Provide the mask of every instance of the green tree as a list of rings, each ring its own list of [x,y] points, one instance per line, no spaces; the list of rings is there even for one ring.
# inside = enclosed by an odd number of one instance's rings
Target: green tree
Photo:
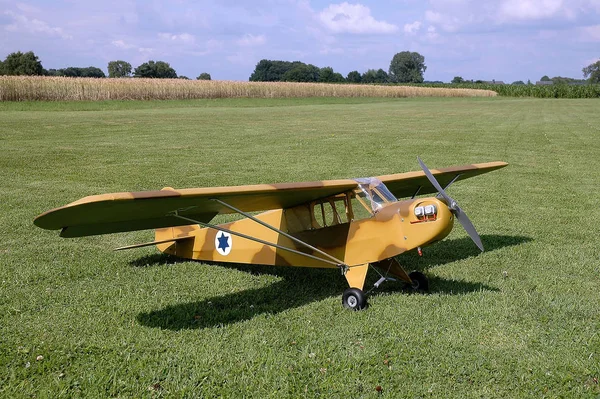
[[[389,75],[382,69],[377,70],[369,69],[362,75],[361,79],[362,83],[385,83],[389,82]]]
[[[585,79],[589,77],[589,82],[595,84],[600,84],[600,60],[593,63],[582,69],[583,74]]]
[[[376,73],[375,77],[376,83],[388,83],[390,80],[388,73],[387,73],[382,69],[381,68],[377,70]]]
[[[176,78],[179,79],[186,80],[190,80],[190,78],[184,75],[180,75]]]
[[[463,78],[459,76],[455,76],[452,80],[451,83],[454,84],[464,83],[464,79]]]
[[[251,81],[283,81],[287,79],[283,78],[285,74],[295,68],[301,66],[308,66],[305,64],[298,61],[291,62],[285,61],[270,60],[262,59],[256,66],[249,79]],[[291,74],[298,77],[302,69],[301,69]],[[307,71],[303,68],[305,72]]]
[[[341,74],[339,73],[334,72],[333,68],[329,67],[325,67],[320,69],[319,76],[319,82],[328,82],[333,83],[340,82],[344,82],[345,80]]]
[[[370,69],[365,72],[362,75],[361,79],[362,83],[375,83],[377,79],[377,71],[373,69]]]
[[[551,81],[551,79],[546,75],[545,75],[539,80],[542,81]]]
[[[211,75],[209,73],[203,72],[195,79],[200,80],[211,80]]]
[[[91,66],[89,67],[83,68],[79,68],[81,71],[81,76],[83,77],[104,78],[106,77],[105,73],[100,68]]]
[[[320,69],[312,64],[307,65],[303,63],[299,63],[295,66],[289,70],[284,73],[281,79],[282,81],[299,82],[315,82],[319,81],[320,73]]]
[[[425,60],[423,56],[416,52],[403,51],[394,55],[390,64],[389,71],[390,80],[393,82],[409,83],[407,82],[422,83],[424,79],[423,75],[426,69]]]
[[[177,74],[175,70],[167,62],[161,61],[155,61],[157,62],[151,60],[138,66],[134,71],[134,77],[155,78],[177,78]]]
[[[525,85],[525,83],[523,81],[519,80],[520,81],[515,81],[511,84],[516,85]]]
[[[2,73],[8,75],[44,75],[44,68],[36,55],[31,51],[24,53],[18,51],[8,55],[3,63]]]
[[[78,67],[69,67],[61,69],[50,69],[46,71],[46,75],[53,76],[80,77],[85,77],[102,78],[107,77],[101,69],[96,67],[91,66],[86,68]]]
[[[108,64],[108,72],[110,78],[122,78],[129,77],[131,74],[132,68],[131,64],[125,61],[119,60],[114,61],[110,61]]]
[[[361,83],[362,81],[360,73],[357,71],[350,71],[347,76],[346,81],[352,83]]]

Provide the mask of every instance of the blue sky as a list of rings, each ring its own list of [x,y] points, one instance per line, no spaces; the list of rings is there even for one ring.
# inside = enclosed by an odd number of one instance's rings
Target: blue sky
[[[108,61],[120,59],[130,62],[134,67],[150,59],[168,61],[179,74],[194,78],[202,72],[209,72],[213,79],[247,80],[258,61],[264,58],[312,63],[320,67],[330,66],[344,75],[353,70],[363,72],[371,68],[388,70],[391,59],[396,52],[408,50],[424,54],[427,67],[424,79],[448,81],[458,75],[466,79],[537,81],[542,75],[582,78],[581,69],[600,58],[600,0],[444,0],[325,1],[293,0],[215,1],[109,0],[90,2],[71,0],[46,0],[16,1],[0,0],[0,58],[14,51],[34,51],[46,68],[61,68],[69,66],[96,66],[106,70]]]

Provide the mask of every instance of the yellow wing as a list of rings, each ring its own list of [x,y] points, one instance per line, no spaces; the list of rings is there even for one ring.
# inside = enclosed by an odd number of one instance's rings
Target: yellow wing
[[[408,172],[397,174],[378,176],[377,179],[381,180],[392,193],[398,198],[409,197],[413,195],[418,191],[418,195],[436,193],[438,192],[429,181],[422,170],[421,171]],[[492,162],[451,167],[438,169],[432,169],[430,170],[442,187],[446,187],[454,179],[459,181],[485,173],[507,166],[507,162]]]
[[[34,224],[41,228],[53,230],[61,229],[61,237],[75,237],[185,225],[190,223],[168,214],[177,210],[180,215],[207,223],[217,214],[234,212],[213,200],[218,199],[246,212],[259,211],[291,207],[351,190],[358,186],[354,180],[333,180],[306,183],[287,183],[267,185],[254,185],[226,187],[184,189],[165,189],[157,191],[125,192],[88,196],[67,205],[43,213],[34,220]]]
[[[169,188],[157,191],[125,192],[88,196],[64,206],[43,213],[34,220],[34,224],[44,229],[55,230],[61,229],[61,237],[75,237],[169,227],[190,224],[190,222],[175,217],[169,214],[177,210],[179,215],[203,222],[208,222],[218,214],[232,213],[232,210],[213,200],[218,199],[245,212],[260,211],[292,207],[352,190],[358,187],[356,180],[346,179],[299,183],[290,183],[185,189],[174,190]],[[436,192],[423,173],[419,171],[377,177],[399,198],[413,195],[420,186],[419,195]],[[503,167],[508,164],[501,162],[485,163],[434,170],[432,172],[443,186],[458,175],[460,180]]]

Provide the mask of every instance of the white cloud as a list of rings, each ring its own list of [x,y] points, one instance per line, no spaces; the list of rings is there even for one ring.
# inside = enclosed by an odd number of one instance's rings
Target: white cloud
[[[192,43],[195,41],[195,37],[193,35],[186,33],[179,34],[163,33],[159,33],[158,35],[161,39],[165,40],[169,40],[175,42],[188,43]]]
[[[425,19],[430,22],[433,23],[439,23],[443,22],[443,17],[441,13],[430,10],[425,11]]]
[[[427,30],[427,38],[433,40],[438,38],[439,36],[434,26],[429,26]]]
[[[340,4],[332,4],[328,7],[319,13],[318,18],[325,27],[331,31],[337,33],[372,34],[383,34],[397,32],[398,26],[382,21],[378,21],[374,19],[369,8],[361,4],[350,4],[345,2]]]
[[[505,0],[500,7],[500,14],[504,19],[531,20],[535,20],[544,19],[556,16],[560,14],[564,16],[569,16],[570,12],[563,2],[563,0]]]
[[[129,44],[122,40],[115,40],[110,43],[114,46],[121,49],[130,49],[136,46]]]
[[[15,13],[11,11],[5,11],[4,14],[12,18],[12,23],[5,26],[5,30],[11,32],[48,35],[51,36],[57,36],[66,39],[72,39],[72,36],[64,32],[62,28],[49,26],[46,22],[33,18],[33,20],[23,15]]]
[[[240,46],[245,47],[249,47],[258,46],[262,45],[266,43],[266,39],[265,35],[257,35],[247,34],[242,37],[243,38],[238,39],[236,43]]]
[[[464,14],[460,17],[452,16],[451,14],[436,12],[437,11],[427,10],[425,13],[425,19],[432,24],[438,25],[444,30],[448,32],[453,32],[457,31],[462,24],[460,18],[464,18]]]
[[[420,21],[416,21],[410,24],[405,24],[404,27],[404,32],[407,34],[411,35],[415,35],[422,25]]]

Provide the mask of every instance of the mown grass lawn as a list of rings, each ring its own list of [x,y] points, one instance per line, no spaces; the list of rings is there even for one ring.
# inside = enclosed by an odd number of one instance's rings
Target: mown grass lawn
[[[600,395],[600,212],[598,204],[600,181],[600,104],[599,100],[493,99],[395,99],[213,100],[199,101],[82,103],[0,103],[0,120],[0,397],[138,397],[142,396],[317,397],[595,397]],[[417,154],[432,168],[497,160],[510,162],[507,168],[453,185],[449,191],[475,223],[488,251],[480,254],[459,225],[445,241],[424,249],[424,258],[409,253],[398,258],[409,269],[423,270],[431,280],[431,295],[403,293],[400,285],[388,284],[370,299],[370,308],[359,313],[343,310],[340,297],[346,283],[338,271],[288,268],[233,267],[181,261],[160,255],[153,247],[114,253],[111,248],[153,239],[152,231],[66,240],[31,223],[41,212],[91,194],[119,191],[314,180],[378,175],[418,169]]]

